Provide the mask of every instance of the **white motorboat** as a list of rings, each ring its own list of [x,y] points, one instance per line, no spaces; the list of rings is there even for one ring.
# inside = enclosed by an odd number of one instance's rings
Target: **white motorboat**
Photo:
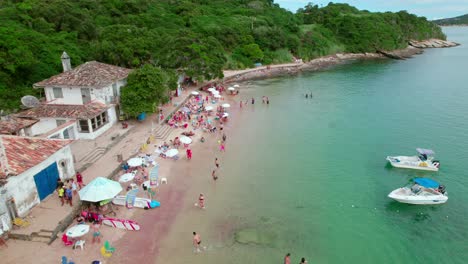
[[[425,149],[417,148],[417,150],[420,155],[418,156],[387,156],[386,160],[387,159],[393,167],[403,168],[432,171],[438,171],[440,166],[440,162],[434,159],[434,151],[429,149]]]
[[[448,199],[447,193],[444,186],[431,179],[425,178],[415,178],[412,184],[395,190],[390,193],[388,197],[397,201],[401,203],[414,204],[424,205],[433,204],[440,204],[445,203]]]

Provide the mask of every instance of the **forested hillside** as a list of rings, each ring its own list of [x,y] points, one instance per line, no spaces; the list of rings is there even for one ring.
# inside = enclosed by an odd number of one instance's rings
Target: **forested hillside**
[[[436,20],[432,21],[435,23],[442,26],[449,25],[468,25],[468,14],[466,14],[464,15],[455,17]]]
[[[21,95],[38,93],[32,89],[32,84],[61,72],[60,54],[65,50],[71,56],[73,66],[92,60],[133,68],[148,64],[184,71],[188,75],[200,80],[221,77],[223,69],[238,69],[253,66],[257,61],[266,64],[288,62],[295,56],[308,60],[319,56],[341,52],[371,52],[381,49],[388,50],[405,47],[409,39],[445,38],[439,27],[424,19],[404,12],[392,13],[373,13],[362,11],[345,4],[331,4],[322,8],[310,4],[294,14],[280,7],[271,0],[75,0],[28,0],[24,1],[2,1],[0,12],[0,109],[8,110],[17,109]]]

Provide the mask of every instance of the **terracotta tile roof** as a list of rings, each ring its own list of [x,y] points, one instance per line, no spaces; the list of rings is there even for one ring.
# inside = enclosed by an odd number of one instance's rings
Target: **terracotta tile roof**
[[[23,128],[28,127],[38,122],[40,120],[34,119],[20,118],[13,116],[9,116],[8,119],[4,120],[0,120],[0,134],[4,134],[9,135],[13,134],[17,132]]]
[[[119,80],[126,78],[131,71],[131,69],[124,68],[95,61],[89,61],[69,71],[53,76],[50,78],[34,84],[34,87],[56,86],[61,87],[84,87],[103,88]]]
[[[93,101],[89,103],[84,105],[70,105],[48,104],[43,104],[37,107],[26,110],[15,115],[19,117],[40,118],[60,118],[87,119],[92,118],[105,111],[110,107],[104,104],[97,101]]]
[[[46,160],[50,156],[69,144],[74,140],[47,139],[31,137],[9,136],[3,134],[0,138],[0,141],[4,148],[7,159],[8,168],[9,172],[8,175],[5,174],[1,163],[0,166],[0,179],[5,179],[11,176],[18,175]]]

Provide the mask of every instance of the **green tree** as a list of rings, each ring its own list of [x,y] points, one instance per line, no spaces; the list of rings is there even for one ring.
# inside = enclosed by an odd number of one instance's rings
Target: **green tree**
[[[177,86],[176,78],[174,72],[166,71],[158,67],[155,67],[149,64],[145,64],[144,66],[131,72],[128,77],[126,86],[122,87],[121,98],[122,109],[124,113],[134,117],[143,112],[150,113],[154,112],[157,106],[168,101],[168,91]]]

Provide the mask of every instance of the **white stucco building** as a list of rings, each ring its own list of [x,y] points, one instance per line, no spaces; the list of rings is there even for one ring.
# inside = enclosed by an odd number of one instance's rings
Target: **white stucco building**
[[[126,79],[132,70],[95,61],[87,62],[72,69],[69,56],[65,52],[61,55],[64,72],[42,81],[34,84],[34,88],[42,88],[46,98],[46,102],[37,107],[18,113],[16,117],[37,119],[40,121],[31,126],[31,135],[49,138],[74,139],[95,139],[118,121],[120,91],[121,87],[126,85]]]
[[[9,136],[4,135],[0,137],[0,225],[9,224],[14,217],[24,217],[32,208],[54,192],[56,188],[57,180],[59,177],[63,180],[73,177],[75,173],[72,154],[69,145],[73,140],[48,139],[33,137]]]

